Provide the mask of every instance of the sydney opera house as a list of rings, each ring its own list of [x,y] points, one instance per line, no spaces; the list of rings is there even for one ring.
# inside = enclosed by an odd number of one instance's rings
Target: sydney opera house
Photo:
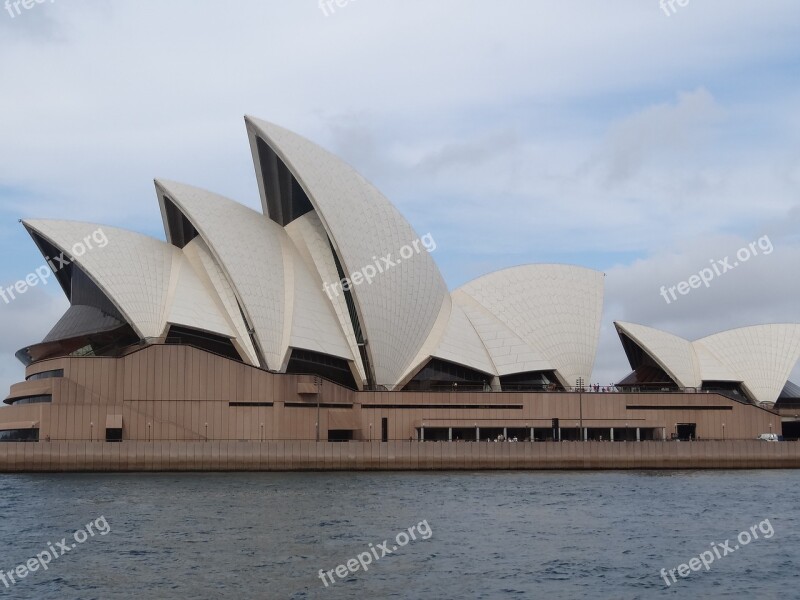
[[[261,212],[208,191],[166,180],[154,182],[167,241],[116,228],[62,220],[23,220],[24,225],[69,299],[70,307],[45,338],[16,354],[26,366],[26,381],[13,385],[0,414],[0,439],[5,441],[190,442],[218,441],[263,442],[279,440],[405,442],[509,440],[526,441],[614,441],[750,439],[769,432],[781,433],[782,417],[775,407],[798,390],[786,381],[800,354],[800,325],[765,325],[730,331],[692,342],[644,326],[615,323],[633,372],[616,385],[590,386],[603,313],[604,274],[578,266],[526,265],[491,273],[450,292],[434,261],[436,243],[431,235],[420,236],[378,190],[339,158],[299,135],[249,116],[246,124],[261,200]]]

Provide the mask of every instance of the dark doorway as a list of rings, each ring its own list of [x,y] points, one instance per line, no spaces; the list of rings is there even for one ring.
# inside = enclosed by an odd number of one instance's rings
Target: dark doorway
[[[424,427],[424,441],[448,441],[449,437],[449,428],[438,428]],[[418,435],[421,440],[422,434],[422,430],[417,430],[419,431]]]
[[[583,436],[583,431],[579,427],[571,428],[565,427],[567,428],[560,428],[560,439],[557,441],[581,441]]]
[[[526,428],[508,428],[507,432],[509,440],[514,440],[515,438],[519,441],[530,441],[530,427]]]
[[[690,441],[696,439],[696,423],[688,423],[686,424],[677,424],[677,438],[682,441]]]
[[[586,433],[586,438],[590,441],[611,441],[611,428],[587,428]],[[619,430],[615,430],[615,438],[616,440],[617,431]],[[624,437],[624,429],[622,435]]]
[[[381,441],[384,442],[388,442],[388,418],[382,418],[381,427]]]
[[[452,437],[453,441],[476,441],[476,428],[452,428]]]
[[[790,441],[795,441],[800,439],[800,421],[792,421],[788,422],[782,422],[782,434],[785,440]]]
[[[350,442],[353,438],[353,430],[329,430],[328,435],[328,442]]]
[[[480,441],[494,441],[499,439],[504,433],[504,429],[500,428],[480,427]]]

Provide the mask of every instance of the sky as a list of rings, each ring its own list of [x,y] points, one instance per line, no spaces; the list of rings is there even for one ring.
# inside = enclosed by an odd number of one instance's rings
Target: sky
[[[434,256],[451,290],[489,271],[526,263],[568,263],[606,273],[604,318],[593,381],[605,384],[622,379],[630,370],[613,326],[614,320],[641,323],[694,340],[736,326],[800,321],[800,110],[800,3],[787,0],[714,0],[662,7],[657,0],[575,1],[340,0],[323,7],[317,0],[239,0],[229,3],[200,0],[54,0],[0,11],[0,286],[9,287],[44,263],[19,218],[73,219],[120,226],[164,239],[153,178],[192,183],[259,209],[258,192],[243,119],[247,113],[294,130],[346,159],[397,206],[420,235],[430,233],[438,243]],[[14,352],[43,338],[68,306],[59,286],[37,286],[10,303],[0,302],[0,392],[25,377]],[[749,259],[675,300],[661,291],[735,255],[752,244]]]

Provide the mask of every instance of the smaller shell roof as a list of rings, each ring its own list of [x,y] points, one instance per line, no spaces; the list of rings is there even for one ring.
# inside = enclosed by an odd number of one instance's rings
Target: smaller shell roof
[[[681,387],[699,387],[703,381],[732,381],[741,383],[756,403],[774,403],[786,385],[789,375],[800,358],[800,324],[764,324],[728,330],[692,342],[662,331],[636,324],[615,322],[619,335],[625,334],[670,374]]]
[[[509,268],[488,274],[470,282],[458,289],[454,297],[464,294],[492,316],[496,323],[494,327],[484,325],[479,332],[501,375],[531,370],[530,365],[548,365],[547,370],[555,370],[565,387],[574,386],[578,378],[588,381],[591,375],[599,339],[604,297],[604,273],[577,266],[550,264],[535,264]],[[524,343],[528,351],[519,353],[515,363],[506,362],[508,344],[495,345],[492,340],[507,337],[509,332]],[[475,313],[466,308],[467,316]]]
[[[147,236],[115,227],[73,221],[45,220],[24,220],[24,224],[30,231],[46,240],[65,254],[59,261],[47,256],[51,266],[61,267],[61,260],[65,259],[76,264],[110,300],[141,338],[154,338],[163,335],[169,324],[182,325],[228,337],[234,335],[231,325],[219,307],[214,292],[205,286],[182,251],[169,244]]]

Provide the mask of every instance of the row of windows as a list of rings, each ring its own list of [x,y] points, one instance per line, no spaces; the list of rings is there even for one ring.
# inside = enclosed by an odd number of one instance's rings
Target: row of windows
[[[356,389],[355,381],[347,360],[337,357],[317,352],[294,348],[291,357],[286,369],[286,373],[297,374],[316,374],[348,388]]]
[[[30,428],[28,429],[16,429],[0,431],[0,442],[39,442],[39,428]]]
[[[433,358],[427,364],[402,390],[407,391],[457,391],[459,387],[463,391],[488,391],[492,376],[442,359]]]
[[[362,409],[446,409],[469,410],[477,409],[482,410],[522,410],[524,405],[504,404],[363,404]]]
[[[48,403],[52,403],[52,395],[39,395],[35,396],[30,396],[18,398],[9,399],[5,400],[6,403],[13,406],[27,405],[31,404]]]
[[[180,345],[184,344],[193,346],[239,362],[243,362],[241,358],[230,338],[191,328],[172,325],[170,329],[165,343]]]
[[[34,381],[47,379],[52,378],[62,378],[64,375],[64,369],[57,369],[55,370],[45,371],[40,373],[34,374],[26,378],[26,381]]]

